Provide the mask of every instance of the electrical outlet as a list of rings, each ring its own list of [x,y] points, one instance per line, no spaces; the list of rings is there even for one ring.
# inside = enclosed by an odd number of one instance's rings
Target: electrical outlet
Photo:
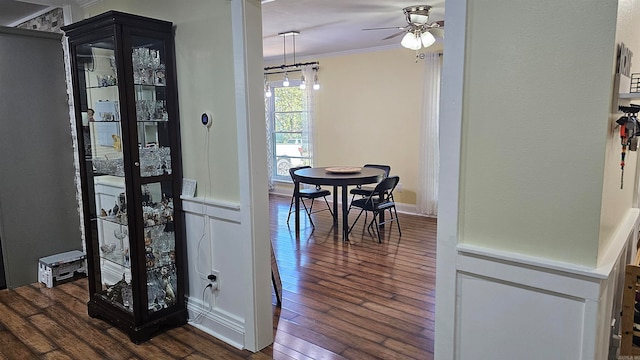
[[[207,278],[212,285],[215,282],[217,285],[216,290],[220,290],[220,284],[221,284],[219,271],[215,270],[211,270]]]

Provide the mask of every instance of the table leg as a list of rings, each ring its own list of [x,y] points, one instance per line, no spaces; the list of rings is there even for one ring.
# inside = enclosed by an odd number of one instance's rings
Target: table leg
[[[343,185],[342,188],[342,202],[343,232],[343,241],[348,241],[348,233],[349,229],[348,216],[348,206],[347,202],[348,197],[347,190],[348,192],[347,185]]]
[[[295,233],[299,235],[300,225],[300,220],[299,216],[300,206],[300,200],[299,193],[300,187],[299,182],[294,181],[294,185],[295,215]]]
[[[334,226],[338,227],[338,204],[337,185],[333,185],[333,222]]]

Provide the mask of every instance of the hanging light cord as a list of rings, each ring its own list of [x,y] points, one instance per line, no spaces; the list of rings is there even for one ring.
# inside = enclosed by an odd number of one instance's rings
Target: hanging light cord
[[[286,66],[286,38],[287,37],[283,36],[283,62]]]

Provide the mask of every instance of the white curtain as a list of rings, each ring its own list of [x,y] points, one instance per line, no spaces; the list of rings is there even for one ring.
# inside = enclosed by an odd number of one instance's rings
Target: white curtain
[[[267,157],[268,179],[268,187],[269,191],[273,191],[275,188],[273,180],[274,169],[273,162],[274,162],[272,150],[274,148],[273,139],[273,126],[271,118],[271,103],[270,98],[265,96],[265,108],[266,130],[266,135],[267,139],[266,143],[267,147],[266,151]],[[265,91],[266,94],[266,88]]]
[[[439,113],[441,70],[441,55],[437,53],[427,53],[425,60],[425,74],[423,88],[423,103],[419,150],[419,174],[416,207],[417,212],[424,215],[437,216],[438,204],[439,149]]]
[[[310,160],[309,166],[313,166],[314,152],[313,152],[315,141],[313,134],[313,131],[315,123],[315,105],[316,97],[315,99],[316,91],[313,87],[315,72],[312,67],[307,66],[302,68],[302,73],[306,80],[306,87],[304,95],[305,99],[305,110],[307,115],[306,120],[303,124],[303,139],[308,140],[308,146],[306,150],[306,154]]]

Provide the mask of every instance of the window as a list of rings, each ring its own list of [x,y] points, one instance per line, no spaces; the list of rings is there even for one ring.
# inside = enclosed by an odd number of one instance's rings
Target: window
[[[266,98],[268,111],[267,117],[271,148],[271,176],[273,180],[290,180],[289,168],[306,165],[312,166],[312,155],[310,143],[310,107],[307,98],[307,91],[299,88],[299,81],[290,81],[290,86],[285,87],[280,83],[270,83],[272,96]]]

